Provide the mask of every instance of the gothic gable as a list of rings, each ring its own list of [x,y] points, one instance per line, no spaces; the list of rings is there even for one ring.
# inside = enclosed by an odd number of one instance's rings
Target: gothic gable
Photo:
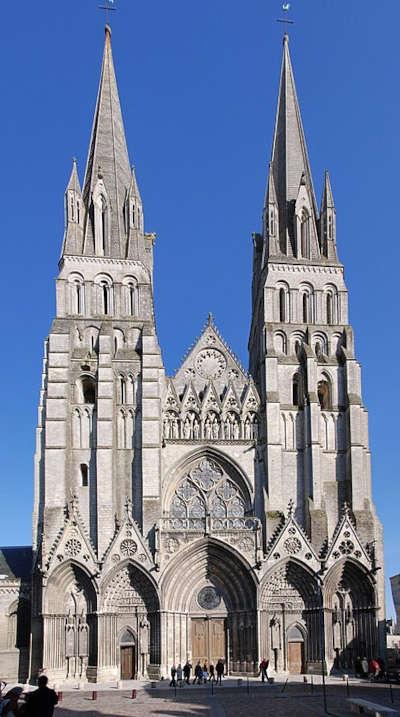
[[[74,494],[65,509],[65,518],[64,523],[57,536],[49,552],[43,556],[42,567],[43,572],[49,574],[60,564],[71,559],[75,562],[80,563],[85,566],[87,570],[94,574],[98,574],[98,564],[94,547],[92,544],[86,528],[79,512],[77,497]]]
[[[326,570],[332,567],[339,560],[345,558],[351,558],[356,560],[369,570],[371,569],[372,561],[366,550],[360,541],[349,509],[346,504],[342,516],[339,521],[332,538],[327,548],[326,555],[324,558],[324,565]]]
[[[268,570],[276,563],[282,559],[294,558],[298,561],[301,561],[311,569],[318,571],[320,567],[320,562],[316,553],[309,539],[295,519],[290,504],[288,515],[285,521],[272,537],[267,548],[266,563],[266,569]]]
[[[122,523],[116,522],[116,527],[114,536],[103,558],[102,574],[107,573],[121,561],[128,559],[132,562],[137,564],[148,570],[155,569],[153,558],[141,534],[138,526],[132,517],[132,507],[131,502],[128,498],[125,505],[125,516]]]

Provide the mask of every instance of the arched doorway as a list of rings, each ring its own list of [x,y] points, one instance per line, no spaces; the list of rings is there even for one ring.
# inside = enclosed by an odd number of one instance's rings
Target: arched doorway
[[[256,593],[255,584],[248,565],[232,549],[211,538],[205,538],[190,544],[188,548],[180,552],[169,565],[162,581],[163,601],[167,611],[165,633],[173,635],[168,641],[164,658],[167,669],[173,664],[191,659],[193,663],[200,662],[214,663],[222,657],[229,672],[240,673],[254,671],[257,659],[256,640]]]
[[[135,679],[137,670],[137,665],[136,642],[132,632],[127,628],[125,628],[120,638],[120,676],[122,680],[128,680]]]
[[[95,673],[97,662],[97,593],[91,578],[79,564],[68,561],[62,565],[51,574],[46,588],[43,615],[43,663],[47,668],[48,677],[56,679],[87,679],[91,671]]]
[[[324,583],[325,623],[326,655],[328,665],[341,669],[351,669],[357,657],[372,657],[376,654],[377,646],[377,629],[375,588],[365,568],[350,559],[344,559],[338,561],[327,574]]]
[[[128,560],[118,564],[105,579],[101,586],[101,612],[99,616],[99,641],[101,645],[101,673],[105,678],[122,676],[122,671],[127,674],[130,672],[140,678],[158,674],[160,661],[160,614],[157,590],[150,576],[138,566]],[[125,636],[124,644],[121,643],[121,636]]]
[[[260,609],[261,654],[268,658],[272,667],[278,672],[288,672],[297,674],[311,670],[319,664],[321,651],[320,630],[320,612],[319,589],[316,579],[312,572],[296,560],[291,559],[281,562],[265,576],[261,590]]]
[[[304,639],[303,633],[298,625],[295,624],[290,627],[287,634],[287,667],[290,674],[302,674],[305,670],[305,662]]]

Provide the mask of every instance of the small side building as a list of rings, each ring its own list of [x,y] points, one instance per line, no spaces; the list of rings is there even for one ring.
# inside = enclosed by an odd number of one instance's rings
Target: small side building
[[[27,546],[16,547],[0,547],[0,678],[7,682],[14,681],[26,682],[29,672],[29,652],[30,620],[31,606],[30,602],[32,559],[32,546]]]

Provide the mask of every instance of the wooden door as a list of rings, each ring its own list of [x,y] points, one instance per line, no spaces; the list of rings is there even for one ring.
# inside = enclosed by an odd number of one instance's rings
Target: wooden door
[[[303,642],[297,641],[299,642],[288,642],[288,669],[291,674],[301,674],[303,671]]]
[[[192,661],[194,666],[199,660],[202,665],[208,660],[208,639],[207,620],[202,618],[194,618],[192,621],[191,638],[192,636]]]
[[[121,680],[127,680],[134,679],[134,646],[121,646]]]
[[[225,636],[225,623],[224,619],[219,619],[215,618],[208,621],[209,623],[209,648],[208,652],[210,664],[212,662],[215,666],[217,661],[222,658],[225,662],[226,653]]]
[[[192,649],[192,660],[194,665],[199,661],[203,666],[204,662],[216,664],[217,660],[221,658],[225,661],[226,653],[225,626],[225,620],[222,618],[193,618],[191,627]]]

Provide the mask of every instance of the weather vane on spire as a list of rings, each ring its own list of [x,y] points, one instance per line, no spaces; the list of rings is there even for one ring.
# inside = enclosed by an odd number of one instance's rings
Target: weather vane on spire
[[[288,2],[284,2],[282,6],[282,10],[284,11],[284,17],[282,18],[277,19],[277,22],[281,23],[286,25],[286,26],[294,24],[294,21],[289,19],[288,16],[289,10],[290,12],[291,4]]]
[[[116,11],[117,7],[114,7],[114,0],[104,0],[105,5],[100,5],[99,4],[98,9],[105,11],[106,23],[107,24],[109,24],[109,13],[112,11]]]

